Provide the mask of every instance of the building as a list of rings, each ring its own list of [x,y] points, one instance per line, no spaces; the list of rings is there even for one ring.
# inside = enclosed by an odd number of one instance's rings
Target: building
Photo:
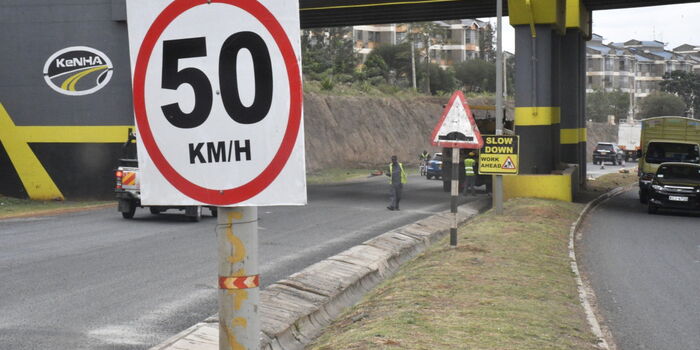
[[[658,41],[641,41],[633,39],[625,42],[604,44],[602,35],[593,34],[592,39],[587,42],[587,66],[586,70],[587,82],[587,92],[592,92],[598,90],[609,91],[619,90],[631,94],[631,112],[633,116],[640,100],[653,92],[661,90],[659,84],[663,79],[664,74],[677,70],[700,73],[700,48],[692,45],[682,45],[671,51],[665,49],[665,43]]]
[[[434,21],[435,29],[430,38],[429,55],[432,63],[437,63],[443,68],[466,60],[478,58],[481,50],[479,43],[486,30],[491,30],[491,25],[487,22],[471,19]],[[407,42],[409,38],[409,31],[417,32],[421,30],[408,24],[387,24],[385,25],[366,25],[353,27],[353,38],[355,50],[361,57],[363,62],[371,51],[378,46],[387,44],[395,45]],[[425,57],[423,40],[417,40],[413,45],[421,55]]]

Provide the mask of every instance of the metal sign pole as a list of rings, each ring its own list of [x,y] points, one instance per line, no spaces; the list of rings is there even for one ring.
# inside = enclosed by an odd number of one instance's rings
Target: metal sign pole
[[[451,199],[451,203],[452,223],[450,231],[450,247],[457,247],[457,206],[459,191],[459,175],[458,168],[460,148],[452,148],[452,160]]]
[[[496,109],[495,113],[496,123],[495,135],[502,135],[503,130],[503,89],[504,85],[503,80],[504,73],[503,69],[502,34],[502,13],[503,11],[502,0],[497,0],[497,41],[496,64]],[[502,175],[495,175],[493,179],[494,180],[493,189],[493,207],[497,215],[503,215],[503,179]]]
[[[257,214],[257,207],[240,207],[234,208],[218,207],[217,234],[218,245],[219,319],[219,350],[225,350],[238,349],[255,350],[259,349],[260,329],[259,307],[260,297],[258,259]]]

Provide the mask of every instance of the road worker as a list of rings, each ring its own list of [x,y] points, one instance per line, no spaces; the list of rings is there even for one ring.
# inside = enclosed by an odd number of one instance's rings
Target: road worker
[[[464,159],[465,177],[465,183],[463,192],[465,196],[468,195],[468,191],[470,191],[472,195],[476,195],[475,189],[476,177],[476,172],[475,165],[476,167],[475,152],[469,152],[468,157]]]
[[[392,210],[399,210],[399,203],[401,199],[402,190],[403,184],[407,183],[407,177],[402,164],[397,161],[397,158],[394,154],[391,158],[391,162],[388,166],[388,170],[385,174],[389,177],[390,187],[390,203],[387,209]]]

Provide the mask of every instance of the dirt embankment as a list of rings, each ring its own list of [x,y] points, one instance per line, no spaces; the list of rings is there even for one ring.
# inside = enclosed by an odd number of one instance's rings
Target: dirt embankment
[[[362,167],[373,168],[388,164],[391,155],[397,155],[400,161],[406,164],[416,164],[420,153],[423,149],[433,152],[439,149],[430,147],[430,135],[442,112],[442,105],[448,102],[447,97],[421,97],[410,99],[379,97],[334,96],[306,93],[304,100],[305,137],[307,170],[312,171],[326,168],[347,167]]]
[[[304,96],[304,104],[306,159],[307,170],[313,172],[321,169],[336,168],[375,168],[382,167],[389,162],[390,156],[394,154],[405,164],[418,164],[418,154],[424,149],[433,153],[441,150],[430,146],[430,135],[441,115],[443,107],[448,101],[449,97],[420,97],[410,98],[353,96],[332,96],[306,92]],[[597,142],[617,142],[617,125],[589,122],[587,126],[587,159],[591,162],[591,154]],[[468,99],[469,105],[488,104],[483,98]]]

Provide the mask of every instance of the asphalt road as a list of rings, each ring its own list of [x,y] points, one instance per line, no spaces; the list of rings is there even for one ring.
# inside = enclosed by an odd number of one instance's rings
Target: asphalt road
[[[639,203],[636,188],[606,202],[592,213],[586,221],[578,248],[584,270],[589,277],[598,299],[598,307],[605,318],[620,349],[625,350],[648,349],[681,350],[700,349],[700,214],[666,213],[659,215],[648,215],[645,207]]]
[[[638,165],[636,161],[629,161],[622,165],[612,165],[612,163],[606,162],[604,166],[600,165],[595,165],[591,162],[587,163],[587,174],[588,178],[596,178],[602,175],[610,173],[616,173],[623,168],[630,169],[633,173]]]
[[[215,219],[207,216],[200,223],[191,223],[176,212],[152,216],[146,209],[138,209],[134,220],[123,220],[115,208],[47,217],[0,220],[0,349],[147,349],[216,312],[216,254]],[[449,193],[442,192],[442,182],[411,176],[405,189],[400,211],[387,211],[388,185],[385,177],[372,178],[362,182],[308,187],[309,205],[301,207],[259,207],[259,231],[261,282],[263,287],[302,269],[307,266],[389,230],[412,222],[449,208]]]

